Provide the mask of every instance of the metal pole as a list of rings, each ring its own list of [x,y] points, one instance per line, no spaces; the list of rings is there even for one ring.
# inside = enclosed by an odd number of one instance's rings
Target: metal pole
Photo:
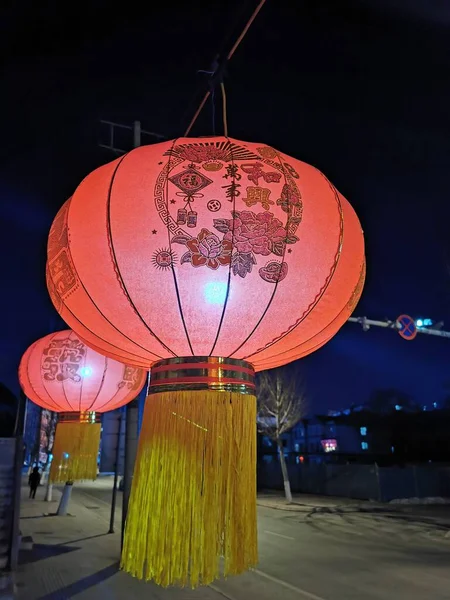
[[[396,321],[385,320],[387,321],[381,321],[369,319],[365,317],[349,317],[348,322],[359,323],[362,327],[365,332],[372,326],[395,329],[396,330],[401,329],[401,325]],[[423,334],[446,338],[450,338],[450,331],[445,331],[437,329],[433,329],[424,327],[417,327],[417,332]]]
[[[25,428],[25,421],[27,402],[25,394],[21,391],[19,396],[16,414],[16,419],[14,429],[15,443],[14,466],[13,503],[13,509],[9,556],[9,567],[12,571],[16,570],[18,563],[19,542],[20,528],[20,507],[22,474],[22,467],[24,460],[24,441],[23,436]]]
[[[437,336],[439,337],[450,338],[450,333],[449,331],[445,331],[433,329],[423,328],[417,328],[418,333],[423,333],[429,335]]]
[[[112,498],[111,508],[110,523],[110,527],[108,533],[112,534],[115,532],[114,528],[115,510],[116,506],[117,490],[118,478],[120,455],[120,442],[122,426],[122,410],[119,414],[119,418],[117,439],[117,443],[115,461],[115,465],[114,480]]]
[[[139,121],[134,121],[133,130],[133,147],[136,148],[140,146],[141,144],[141,122]]]
[[[420,497],[419,492],[418,480],[417,475],[417,468],[415,464],[413,467],[414,491],[416,498],[418,498]]]
[[[14,467],[14,483],[13,506],[13,510],[10,545],[9,562],[9,567],[11,571],[16,571],[18,564],[19,543],[20,529],[20,504],[21,490],[22,468],[24,458],[23,454],[23,437],[21,431],[16,437]]]
[[[129,500],[130,496],[132,483],[134,466],[137,452],[138,440],[138,418],[139,406],[137,398],[126,406],[125,449],[123,497],[122,520],[122,524],[121,547],[123,547],[124,534]]]
[[[48,479],[47,483],[46,494],[44,500],[44,501],[48,502],[52,502],[52,495],[53,485],[50,480],[50,476],[48,472]]]
[[[378,463],[375,463],[376,475],[377,484],[378,492],[378,501],[381,502],[382,502],[382,492],[381,487],[380,472]]]
[[[22,390],[19,395],[16,413],[16,418],[14,428],[14,435],[23,435],[25,431],[25,426],[27,411],[27,398]]]
[[[142,135],[150,136],[159,140],[166,139],[166,136],[153,132],[142,129],[141,122],[139,121],[134,121],[133,126],[116,123],[109,121],[101,120],[100,123],[108,127],[109,137],[109,144],[98,143],[99,147],[104,148],[116,153],[123,154],[127,153],[128,149],[121,148],[114,146],[114,130],[116,128],[133,132],[133,147],[136,148],[140,146],[142,142]]]
[[[309,446],[309,432],[308,428],[309,422],[306,418],[301,420],[304,428],[304,443],[305,449],[304,454],[306,463],[309,463],[309,451],[310,453]]]
[[[28,398],[25,398],[24,414],[23,423],[23,429],[22,434],[25,435],[26,429],[27,420],[28,414]]]
[[[66,481],[60,501],[56,514],[58,516],[66,516],[68,509],[73,488],[73,481]]]
[[[399,329],[400,325],[395,321],[388,321],[390,320],[382,321],[368,319],[365,317],[350,317],[347,321],[361,324],[365,330],[369,329],[371,326],[375,326],[384,328],[388,328]]]

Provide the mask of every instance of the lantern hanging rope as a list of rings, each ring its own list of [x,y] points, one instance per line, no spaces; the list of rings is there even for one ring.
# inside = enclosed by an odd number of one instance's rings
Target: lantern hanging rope
[[[235,43],[227,55],[226,62],[228,62],[231,58],[244,38],[250,27],[267,0],[260,0],[260,1],[245,26]],[[183,136],[187,137],[190,133],[197,119],[211,94],[211,90],[207,90],[200,104],[190,122]],[[223,113],[224,135],[228,137],[228,129],[226,111],[226,97],[224,83],[221,80],[220,85],[222,94],[223,108]],[[218,72],[214,71],[211,75],[216,76]],[[223,64],[218,68],[223,68]]]
[[[28,398],[43,408],[59,413],[52,454],[50,481],[54,483],[61,483],[85,480],[95,480],[97,476],[97,462],[101,431],[100,413],[118,408],[128,403],[138,395],[145,384],[146,374],[144,370],[124,364],[103,356],[87,346],[73,331],[67,330],[51,334],[35,342],[23,355],[19,368],[19,380],[23,391]]]

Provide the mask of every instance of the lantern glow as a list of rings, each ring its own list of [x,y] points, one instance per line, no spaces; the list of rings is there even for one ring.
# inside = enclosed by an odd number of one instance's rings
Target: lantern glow
[[[162,585],[196,585],[209,583],[219,576],[219,557],[224,556],[224,574],[240,573],[256,564],[256,449],[254,372],[286,364],[319,348],[335,335],[354,309],[362,291],[365,274],[364,241],[359,221],[351,206],[319,170],[265,145],[218,137],[195,139],[183,138],[136,149],[89,174],[58,213],[50,231],[48,247],[47,284],[52,301],[64,320],[91,346],[110,357],[153,369],[133,482],[122,557],[122,568],[140,578],[151,579]]]
[[[145,383],[146,374],[143,370],[123,364],[101,355],[84,344],[73,331],[65,330],[47,336],[38,340],[30,346],[23,356],[19,368],[19,381],[25,395],[40,407],[60,413],[54,444],[50,478],[54,482],[62,482],[83,479],[95,479],[97,475],[97,459],[101,428],[98,417],[98,413],[118,408],[126,404],[137,396]]]
[[[205,285],[205,290],[204,295],[205,299],[208,304],[218,304],[223,305],[225,301],[227,294],[227,285],[223,282],[218,282],[216,283],[210,282]]]
[[[87,366],[80,368],[80,374],[82,378],[89,377],[92,373],[92,368],[88,366]]]

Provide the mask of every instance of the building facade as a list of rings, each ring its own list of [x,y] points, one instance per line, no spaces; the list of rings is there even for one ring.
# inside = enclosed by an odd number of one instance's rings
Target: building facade
[[[369,438],[367,429],[359,431],[353,427],[335,422],[332,416],[328,417],[315,417],[304,419],[288,432],[282,436],[283,446],[286,459],[290,463],[316,463],[336,461],[340,456],[358,454],[364,451]],[[259,456],[261,461],[269,463],[277,459],[277,450],[275,442],[266,436],[261,435],[259,441]]]

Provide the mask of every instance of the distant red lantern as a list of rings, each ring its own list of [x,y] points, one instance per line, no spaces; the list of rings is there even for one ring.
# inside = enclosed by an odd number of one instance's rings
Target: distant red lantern
[[[53,452],[51,479],[55,481],[65,481],[71,479],[95,478],[97,473],[97,458],[100,436],[100,424],[95,425],[98,413],[116,409],[128,403],[138,395],[144,386],[146,378],[145,371],[116,361],[101,355],[86,345],[73,331],[65,330],[48,335],[38,340],[27,349],[22,358],[19,367],[19,381],[25,395],[40,407],[59,413],[59,419]]]
[[[204,139],[181,139],[139,148],[89,174],[58,213],[49,235],[47,276],[50,295],[61,316],[86,341],[101,352],[139,366],[152,367],[152,383],[141,438],[122,561],[123,568],[137,576],[163,584],[208,583],[218,575],[217,555],[225,554],[225,573],[241,572],[256,562],[256,525],[254,471],[255,399],[240,397],[240,391],[254,396],[254,371],[275,367],[300,358],[327,342],[348,318],[362,291],[365,270],[363,234],[352,208],[320,171],[265,145],[215,137]],[[206,481],[202,456],[211,451],[212,429],[225,446],[214,450],[208,490],[201,498],[174,490],[172,505],[160,500],[156,479],[168,489],[183,477],[184,452],[198,452],[196,461],[188,463],[196,474],[184,485],[194,487]],[[213,539],[228,539],[227,546],[202,543],[188,548],[180,543],[180,534],[187,540],[199,525]],[[170,527],[174,510],[191,516],[181,534]],[[225,508],[218,498],[204,500],[219,487],[229,500]],[[139,501],[145,496],[150,517],[143,519]],[[221,488],[226,477],[232,477],[233,486]],[[228,392],[234,412],[229,416],[230,402],[223,404]],[[234,464],[231,476],[224,464]],[[173,455],[162,450],[173,445]],[[238,529],[242,539],[232,537]]]

